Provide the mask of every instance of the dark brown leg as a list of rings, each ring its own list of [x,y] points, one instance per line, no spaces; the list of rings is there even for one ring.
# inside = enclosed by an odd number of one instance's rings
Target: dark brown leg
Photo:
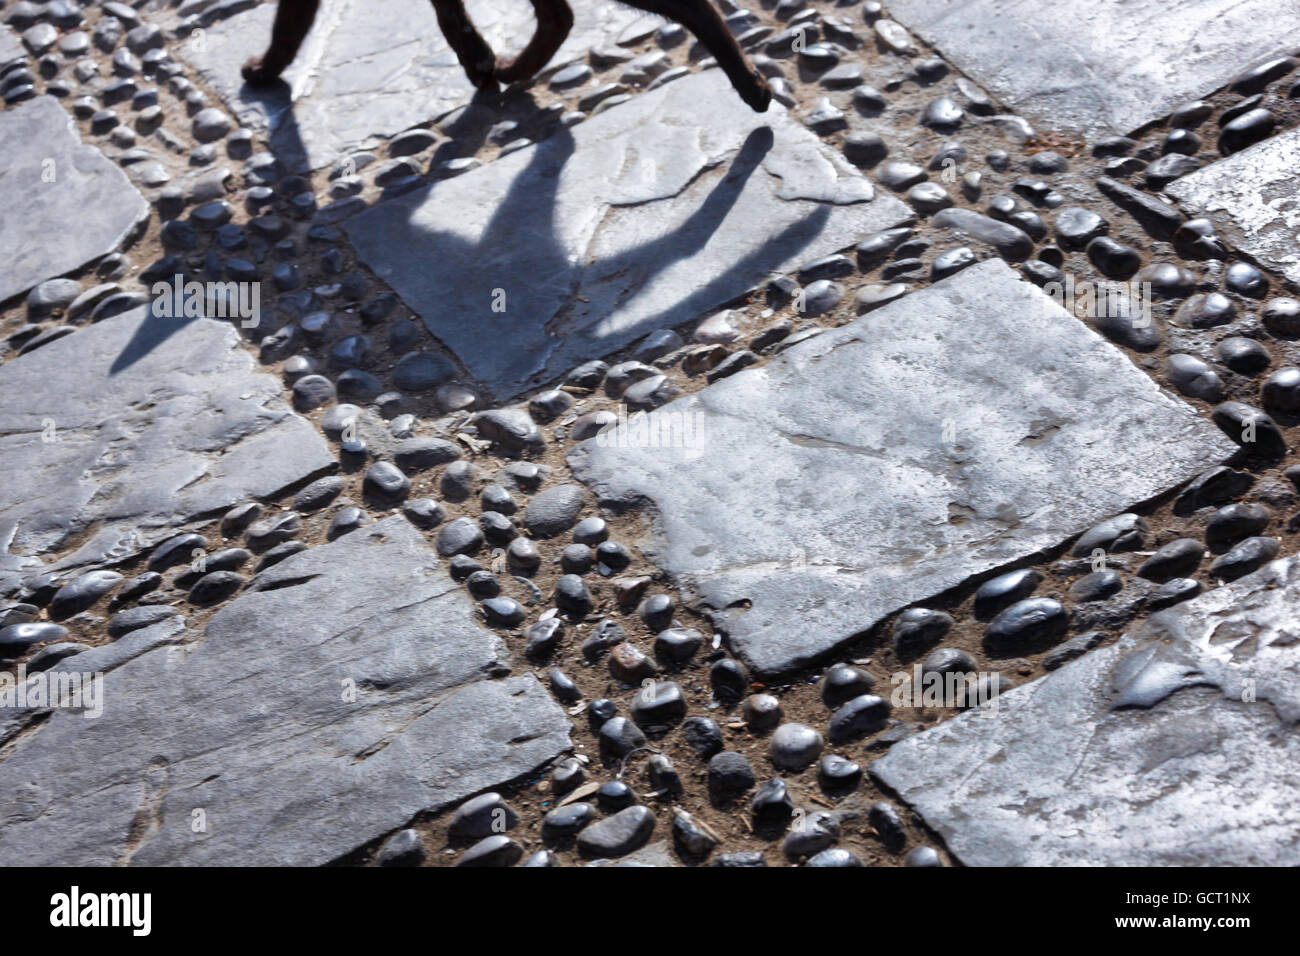
[[[460,0],[431,0],[442,32],[461,64],[469,80],[477,89],[495,91],[497,86],[496,79],[493,74],[495,63],[494,55],[471,21]]]
[[[499,63],[496,69],[496,77],[505,84],[529,79],[546,66],[566,39],[573,25],[573,13],[565,0],[532,0],[537,20],[536,31],[524,50],[512,60]]]
[[[249,84],[265,84],[275,81],[294,59],[303,41],[310,30],[319,9],[319,0],[279,0],[273,25],[271,41],[264,55],[250,58],[242,67],[242,75]]]
[[[714,57],[745,103],[759,113],[768,109],[772,95],[767,81],[749,63],[727,26],[709,0],[622,0],[628,5],[664,16],[681,24],[693,33]]]

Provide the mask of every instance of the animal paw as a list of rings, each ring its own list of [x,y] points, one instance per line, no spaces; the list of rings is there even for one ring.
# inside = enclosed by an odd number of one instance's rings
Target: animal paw
[[[769,107],[773,96],[771,88],[766,78],[754,68],[751,75],[754,82],[752,86],[738,87],[738,92],[744,101],[748,105],[756,112],[765,112]]]
[[[250,85],[267,85],[278,79],[281,71],[272,69],[266,66],[262,56],[254,56],[247,60],[241,69],[241,74],[246,82]]]

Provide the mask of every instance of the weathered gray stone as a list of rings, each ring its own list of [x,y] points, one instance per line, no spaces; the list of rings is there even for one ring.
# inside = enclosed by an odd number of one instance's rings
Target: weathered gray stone
[[[44,566],[39,559],[26,555],[8,553],[17,528],[14,522],[0,522],[0,596],[7,596],[17,591],[24,578],[40,572]]]
[[[28,557],[55,550],[85,535],[87,539],[60,567],[123,558],[244,500],[268,496],[337,464],[325,442],[308,422],[293,413],[281,398],[281,383],[258,369],[233,326],[223,321],[158,318],[143,308],[109,318],[0,366],[0,451],[7,479],[0,511],[0,542],[13,536],[10,551]]]
[[[502,680],[484,679],[505,669],[504,649],[498,637],[476,624],[472,602],[448,576],[420,534],[398,515],[291,557],[256,577],[242,595],[211,618],[204,630],[184,633],[185,648],[157,647],[134,656],[104,675],[104,714],[93,721],[63,709],[16,742],[0,764],[0,860],[49,865],[175,864],[304,865],[324,864],[399,827],[420,812],[437,810],[536,768],[569,747],[567,718],[531,674]],[[55,666],[82,670],[97,647]],[[206,831],[192,829],[196,809],[204,812]],[[166,622],[122,638],[140,640]]]
[[[1115,645],[1087,654],[1041,680],[1001,695],[996,719],[966,714],[899,743],[869,770],[915,809],[967,865],[1282,866],[1294,864],[1300,821],[1300,663],[1294,609],[1300,598],[1300,558],[1278,560],[1245,579],[1153,616]]]
[[[1186,0],[1173,9],[1163,0],[1128,0],[1122,3],[1092,3],[1082,12],[1076,4],[1044,4],[1036,0],[970,0],[956,5],[949,0],[897,0],[888,7],[892,16],[931,44],[1011,109],[1045,128],[1076,130],[1095,137],[1110,133],[1126,134],[1231,81],[1246,64],[1293,51],[1293,38],[1300,30],[1300,9],[1268,0]]]
[[[941,211],[932,221],[937,228],[947,228],[960,235],[970,236],[993,247],[1008,261],[1019,262],[1028,258],[1034,247],[1033,241],[1028,234],[1009,223],[998,221],[964,208],[951,208]]]
[[[677,867],[682,866],[673,855],[668,840],[661,840],[650,844],[637,851],[618,859],[606,859],[594,860],[585,864],[588,867]]]
[[[534,497],[525,511],[524,522],[529,532],[539,537],[552,537],[569,529],[576,522],[584,503],[582,486],[570,484],[552,486]]]
[[[624,856],[640,848],[645,844],[655,828],[655,816],[653,810],[643,805],[637,804],[623,809],[585,828],[578,837],[577,844],[584,855],[606,858]]]
[[[158,647],[179,643],[185,636],[185,617],[173,616],[151,626],[128,633],[109,644],[86,648],[74,656],[81,658],[75,663],[61,660],[47,670],[54,672],[100,673],[105,674],[148,651]],[[43,711],[39,708],[7,706],[0,709],[0,740],[10,741]]]
[[[0,67],[25,57],[25,52],[17,35],[9,27],[0,25]]]
[[[43,96],[0,112],[0,152],[4,157],[4,175],[0,177],[0,249],[4,249],[5,262],[0,271],[0,302],[21,293],[43,281],[75,269],[115,249],[150,211],[147,203],[119,167],[94,148],[81,142],[73,120],[52,96]],[[77,228],[61,228],[74,221]],[[6,59],[0,48],[0,64]]]
[[[1295,173],[1300,166],[1300,130],[1291,130],[1221,160],[1208,167],[1185,176],[1166,187],[1166,191],[1196,216],[1212,217],[1232,246],[1246,252],[1262,265],[1277,270],[1293,283],[1300,284],[1300,247],[1295,238],[1300,232],[1300,186]]]
[[[263,49],[270,36],[275,7],[265,4],[208,28],[201,42],[189,40],[179,52],[248,128],[271,131],[271,145],[281,161],[292,167],[300,156],[311,169],[319,169],[352,149],[369,147],[377,137],[390,137],[423,122],[438,118],[469,102],[475,92],[442,34],[428,0],[325,0],[313,29],[279,89],[248,89],[238,71],[248,56]],[[469,0],[464,6],[487,42],[500,56],[521,50],[533,33],[535,20],[528,0]],[[578,58],[640,16],[634,9],[599,0],[576,0],[574,29],[556,55],[556,63]]]
[[[778,107],[759,115],[740,106],[721,71],[710,71],[645,94],[530,148],[521,149],[472,172],[371,209],[348,222],[347,230],[361,257],[423,318],[430,331],[453,349],[471,372],[504,399],[516,394],[535,378],[558,375],[592,357],[606,355],[651,331],[678,324],[733,299],[778,272],[844,248],[865,234],[911,219],[911,213],[893,197],[874,195],[870,182]]]
[[[810,661],[902,607],[1051,545],[1185,480],[1231,454],[1233,445],[1184,403],[1160,389],[1121,353],[998,260],[990,260],[792,347],[763,368],[745,370],[648,415],[696,436],[685,442],[639,441],[633,420],[569,453],[574,475],[617,504],[648,500],[657,515],[652,539],[639,547],[710,608],[743,659],[760,672],[784,671]]]

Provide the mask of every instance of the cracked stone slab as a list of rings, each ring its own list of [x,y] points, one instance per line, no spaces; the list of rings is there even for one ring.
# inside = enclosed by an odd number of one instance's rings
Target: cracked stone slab
[[[1026,116],[1044,129],[1077,131],[1091,138],[1129,133],[1228,83],[1249,64],[1293,52],[1294,38],[1300,31],[1300,7],[1268,0],[1185,0],[1173,6],[1162,0],[1103,0],[1084,4],[1045,4],[1035,0],[897,0],[889,5],[890,15],[916,33],[999,99],[1009,111]]]
[[[54,567],[120,560],[199,520],[214,516],[242,500],[267,497],[338,464],[316,429],[283,401],[280,381],[259,370],[233,325],[218,320],[158,318],[143,307],[91,325],[0,366],[0,453],[7,481],[0,503],[0,538],[14,555],[32,557],[76,545],[78,549]]]
[[[499,399],[516,395],[532,381],[558,376],[584,360],[607,355],[650,331],[687,321],[756,287],[771,274],[844,248],[871,232],[911,220],[911,212],[893,197],[875,193],[871,182],[777,106],[759,115],[743,107],[720,71],[711,70],[642,95],[544,141],[420,192],[378,205],[347,222],[347,231],[361,258],[392,286],[425,323]]]
[[[808,664],[899,609],[1067,539],[1097,522],[1178,485],[1234,452],[1233,443],[1189,406],[1160,388],[1122,353],[997,259],[981,263],[850,323],[793,346],[762,368],[750,368],[667,405],[639,424],[634,419],[580,445],[567,458],[575,474],[609,504],[648,506],[654,518],[652,537],[640,547],[685,590],[710,608],[739,656],[760,673],[781,673]],[[652,438],[647,423],[657,418],[687,440]]]
[[[967,865],[1285,866],[1294,864],[1300,845],[1300,687],[1300,631],[1294,612],[1300,597],[1300,558],[1278,560],[1248,577],[1148,619],[1114,646],[1090,653],[1042,679],[1001,695],[996,718],[969,713],[898,743],[869,770],[917,811]]]
[[[262,53],[270,36],[275,6],[269,2],[215,25],[181,46],[180,53],[247,127],[271,131],[271,145],[283,163],[317,169],[353,149],[438,118],[469,102],[475,92],[442,34],[429,0],[325,0],[312,30],[278,90],[249,90],[238,72],[249,56]],[[519,52],[533,35],[536,20],[529,0],[466,0],[466,10],[491,48],[501,57]],[[574,0],[574,28],[554,59],[555,64],[582,58],[589,49],[612,40],[642,14],[632,8],[600,0]]]
[[[1300,168],[1300,130],[1291,130],[1257,144],[1179,179],[1164,190],[1195,215],[1213,217],[1233,246],[1246,252],[1261,264],[1281,273],[1292,283],[1300,286],[1300,187],[1295,172]]]
[[[53,96],[42,96],[0,112],[0,152],[4,157],[4,171],[0,178],[0,247],[5,250],[5,266],[0,271],[0,302],[25,292],[43,281],[77,269],[117,248],[149,213],[148,204],[117,165],[109,161],[97,148],[81,142],[73,120]],[[51,234],[52,224],[74,222],[77,228],[55,230],[57,235]],[[4,34],[0,34],[0,63],[5,62]]]
[[[65,709],[11,741],[0,768],[0,863],[34,865],[318,865],[328,863],[406,824],[419,812],[434,811],[528,773],[569,748],[569,720],[532,674],[489,680],[507,669],[501,638],[477,624],[475,608],[416,530],[397,515],[289,558],[253,579],[241,595],[175,646],[160,646],[128,658],[103,675],[104,712],[95,720]],[[200,810],[207,829],[194,831]],[[78,656],[59,665],[76,670]]]

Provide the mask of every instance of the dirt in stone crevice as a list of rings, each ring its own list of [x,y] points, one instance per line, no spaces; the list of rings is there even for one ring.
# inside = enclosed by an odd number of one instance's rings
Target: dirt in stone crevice
[[[891,150],[886,162],[905,159],[923,166],[944,143],[960,140],[971,155],[956,174],[978,168],[984,178],[980,196],[972,197],[934,171],[929,178],[944,185],[956,205],[983,212],[990,197],[1011,194],[1018,179],[1044,179],[1072,204],[1094,209],[1110,223],[1110,235],[1141,250],[1144,263],[1181,262],[1168,242],[1154,238],[1093,186],[1108,161],[1085,155],[1077,142],[1040,129],[1038,137],[1021,146],[975,115],[956,133],[940,134],[918,125],[925,106],[938,95],[952,95],[957,70],[930,84],[910,78],[909,60],[880,53],[867,46],[850,54],[866,66],[864,81],[882,88],[889,103],[882,115],[865,116],[853,110],[850,91],[830,92],[818,88],[815,76],[798,77],[792,60],[779,61],[798,94],[797,116],[825,95],[849,114],[850,129],[821,138],[838,150],[848,132],[867,128],[884,136]],[[624,715],[635,689],[612,678],[605,657],[589,665],[579,651],[583,638],[605,613],[617,619],[637,646],[649,654],[653,636],[634,614],[617,608],[609,581],[592,574],[585,576],[599,610],[586,621],[569,628],[556,658],[541,665],[525,659],[523,632],[545,608],[560,572],[555,562],[570,538],[536,543],[544,556],[541,569],[531,578],[544,596],[522,627],[504,635],[514,660],[514,673],[531,670],[546,684],[548,667],[558,665],[578,684],[585,702],[604,695],[615,700]],[[1211,346],[1227,334],[1244,334],[1263,340],[1273,356],[1269,371],[1297,361],[1298,344],[1276,339],[1248,317],[1218,329],[1195,331],[1170,328],[1166,343],[1149,354],[1124,350],[1161,385],[1176,394],[1165,370],[1169,353],[1187,350],[1211,362],[1224,379],[1227,397],[1258,404],[1258,386],[1268,371],[1252,377],[1234,375],[1212,361]],[[750,832],[746,798],[733,806],[715,807],[708,797],[705,764],[673,732],[650,742],[671,757],[687,788],[677,804],[703,819],[725,839],[719,852],[751,849],[763,852],[770,864],[784,863],[776,840]],[[790,319],[796,330],[833,327],[855,319],[851,291],[858,284],[886,281],[881,274],[895,264],[890,260],[838,281],[849,291],[842,304],[824,316],[801,316],[790,303],[769,302],[761,290],[728,303],[742,336],[728,348],[735,352],[776,321]],[[690,715],[710,715],[723,727],[728,747],[748,756],[759,780],[778,775],[766,758],[768,734],[753,734],[739,725],[738,708],[714,707],[708,684],[709,653],[706,647],[691,664],[662,674],[682,685]],[[326,375],[338,375],[328,364],[329,342],[347,334],[366,333],[373,345],[363,367],[387,384],[401,351],[389,347],[386,332],[399,317],[417,322],[418,347],[439,348],[403,302],[379,325],[366,326],[357,315],[359,304],[327,299],[324,306],[337,316],[338,327],[326,342],[306,344],[301,352],[314,356]],[[839,844],[873,865],[898,864],[902,854],[887,851],[866,824],[865,808],[878,799],[890,799],[867,776],[852,797],[837,798],[821,791],[813,768],[798,774],[784,773],[798,804],[811,810],[830,805],[862,805],[863,815],[847,824]],[[998,670],[1018,686],[1044,674],[1044,652],[1018,659],[991,659],[982,649],[983,622],[975,619],[971,606],[975,580],[923,604],[950,612],[957,622],[942,644],[971,652],[981,670]],[[345,240],[318,242],[304,237],[309,222],[292,218],[283,196],[269,208],[287,220],[298,247],[290,258],[302,267],[304,289],[331,285],[349,271],[366,276],[370,295],[392,291],[355,257]],[[1289,454],[1281,463],[1249,466],[1256,482],[1243,500],[1268,501],[1275,514],[1263,533],[1281,539],[1281,554],[1295,554],[1300,544],[1287,516],[1295,507],[1294,488],[1281,471],[1296,458]],[[573,108],[583,90],[558,95],[538,83],[530,97],[512,99],[467,136],[463,152],[488,163],[504,149],[485,140],[488,125],[505,117],[538,124],[538,134],[552,127],[538,116],[537,107]],[[829,655],[832,660],[857,661],[875,676],[877,693],[889,694],[892,674],[909,670],[914,661],[898,658],[889,646],[893,615]],[[753,689],[778,695],[785,719],[799,721],[824,731],[831,712],[821,701],[814,685],[825,669],[819,665]],[[536,777],[501,788],[524,819],[511,834],[530,852],[540,847],[540,819],[556,802],[542,770]],[[340,467],[346,489],[324,512],[304,517],[299,539],[313,546],[323,543],[330,516],[346,504],[360,504],[374,521],[401,510],[366,499],[361,490],[363,465],[345,461]],[[633,547],[649,534],[651,515],[637,512],[607,515],[612,538],[632,548],[633,563],[621,576],[650,576],[650,591],[676,594],[674,586]],[[1181,518],[1173,514],[1171,494],[1133,510],[1146,517],[1151,529],[1143,549],[1146,553],[1177,537],[1202,537],[1208,511]],[[1046,576],[1034,594],[1055,596],[1076,609],[1067,596],[1069,585],[1092,568],[1083,560],[1066,561],[1063,547],[1046,555],[1027,558],[1016,565],[1037,567]],[[133,290],[141,267],[164,256],[156,212],[152,212],[146,230],[127,251],[132,264],[122,285]],[[620,768],[602,765],[596,740],[584,714],[573,715],[575,753],[589,756],[588,779],[610,780]],[[455,861],[445,839],[451,808],[415,820],[435,864]],[[110,599],[67,623],[75,638],[94,644],[107,642],[103,622],[114,607]],[[543,429],[554,439],[536,461],[553,469],[542,488],[571,480],[563,459],[573,442],[557,435],[555,422]],[[705,386],[705,374],[685,372],[681,360],[699,347],[693,345],[654,363],[687,395]],[[405,395],[401,410],[419,416],[418,434],[432,434],[431,422],[447,419],[433,394]],[[1216,158],[1213,135],[1218,115],[1240,99],[1222,90],[1209,97],[1215,113],[1201,125],[1204,141],[1200,157],[1208,163]],[[1069,172],[1042,177],[1027,171],[1029,157],[1050,147],[1069,157]],[[190,122],[183,104],[164,88],[159,99],[165,106],[164,127],[185,142]],[[183,607],[192,627],[201,629],[218,608],[192,608],[181,591],[167,588],[146,597]],[[827,749],[864,765],[883,752],[879,736]],[[932,228],[922,216],[913,227],[914,236],[933,244],[923,255],[965,243]],[[582,404],[559,417],[563,424],[580,412],[617,409],[618,401],[601,392],[578,397]],[[1081,279],[1102,279],[1083,252],[1065,252],[1061,269]],[[628,759],[623,777],[640,795],[648,793],[644,751]],[[442,468],[413,476],[410,497],[442,498],[437,488]],[[952,710],[896,711],[895,717],[922,728],[953,716]],[[476,494],[489,479],[484,477],[466,503],[443,502],[447,520],[481,513]],[[909,830],[905,850],[921,844],[942,845],[898,804]],[[1269,97],[1285,128],[1300,122],[1300,101],[1288,102],[1273,92]],[[26,321],[24,307],[15,300],[0,315],[0,332],[9,335]],[[714,633],[702,608],[680,607],[677,618],[710,637]],[[236,167],[227,197],[236,207],[235,222],[243,222],[253,213],[239,204],[246,194]],[[671,800],[646,799],[658,812],[654,840],[669,836]],[[858,10],[821,4],[824,14],[848,19],[864,38],[871,30],[858,21]],[[491,452],[465,451],[488,477],[506,460]],[[990,168],[980,157],[992,149],[1008,149],[1013,164],[1003,173]],[[237,540],[222,540],[215,521],[202,528],[211,550],[242,544]],[[1165,123],[1157,122],[1141,131],[1139,150],[1163,139]],[[331,246],[339,250],[343,262],[337,273],[326,273],[319,255]],[[1110,555],[1109,566],[1125,569],[1127,579],[1144,555]],[[316,195],[326,202],[329,170],[321,170],[308,177]],[[503,592],[525,602],[530,590],[499,574]],[[159,156],[177,179],[188,170],[182,154]],[[268,500],[262,517],[291,508],[291,493]],[[671,65],[690,64],[689,42],[667,52]],[[1181,300],[1156,303],[1156,320],[1167,323]],[[377,839],[342,862],[365,863],[381,841]],[[1131,618],[1117,614],[1116,625],[1106,629],[1106,643],[1118,638]],[[918,289],[930,281],[924,270],[898,278]],[[184,257],[197,272],[209,239]],[[1020,197],[1019,209],[1036,209],[1050,225],[1052,212]],[[597,72],[593,85],[618,77],[620,66]],[[88,121],[78,121],[84,140],[102,143],[105,138],[91,134]],[[603,358],[611,363],[634,355],[635,345]],[[264,363],[265,371],[284,379],[284,362]],[[1194,577],[1212,587],[1206,557]],[[556,853],[563,864],[580,862],[572,849]],[[119,566],[126,573],[143,569],[143,557]],[[1288,285],[1271,275],[1272,294],[1284,294]],[[368,181],[362,196],[374,201],[381,191]],[[1203,289],[1219,287],[1219,275],[1207,272]],[[1182,396],[1205,415],[1211,404]],[[657,48],[649,40],[630,50],[640,54]],[[261,272],[267,277],[277,254],[271,250]],[[1230,294],[1248,316],[1252,301]],[[698,315],[679,328],[688,339]],[[597,513],[590,495],[584,515]],[[80,273],[90,285],[93,265]],[[178,568],[165,575],[170,581],[186,569]],[[306,416],[319,425],[322,410]],[[863,170],[874,180],[880,167]],[[522,512],[527,495],[516,494]],[[972,242],[981,258],[990,253]],[[93,56],[106,65],[108,58],[95,51]],[[1206,264],[1183,263],[1189,268],[1204,269]],[[1274,82],[1274,92],[1292,80]],[[436,529],[425,534],[432,544]],[[209,106],[220,100],[209,94]],[[1130,181],[1141,188],[1140,176]]]

